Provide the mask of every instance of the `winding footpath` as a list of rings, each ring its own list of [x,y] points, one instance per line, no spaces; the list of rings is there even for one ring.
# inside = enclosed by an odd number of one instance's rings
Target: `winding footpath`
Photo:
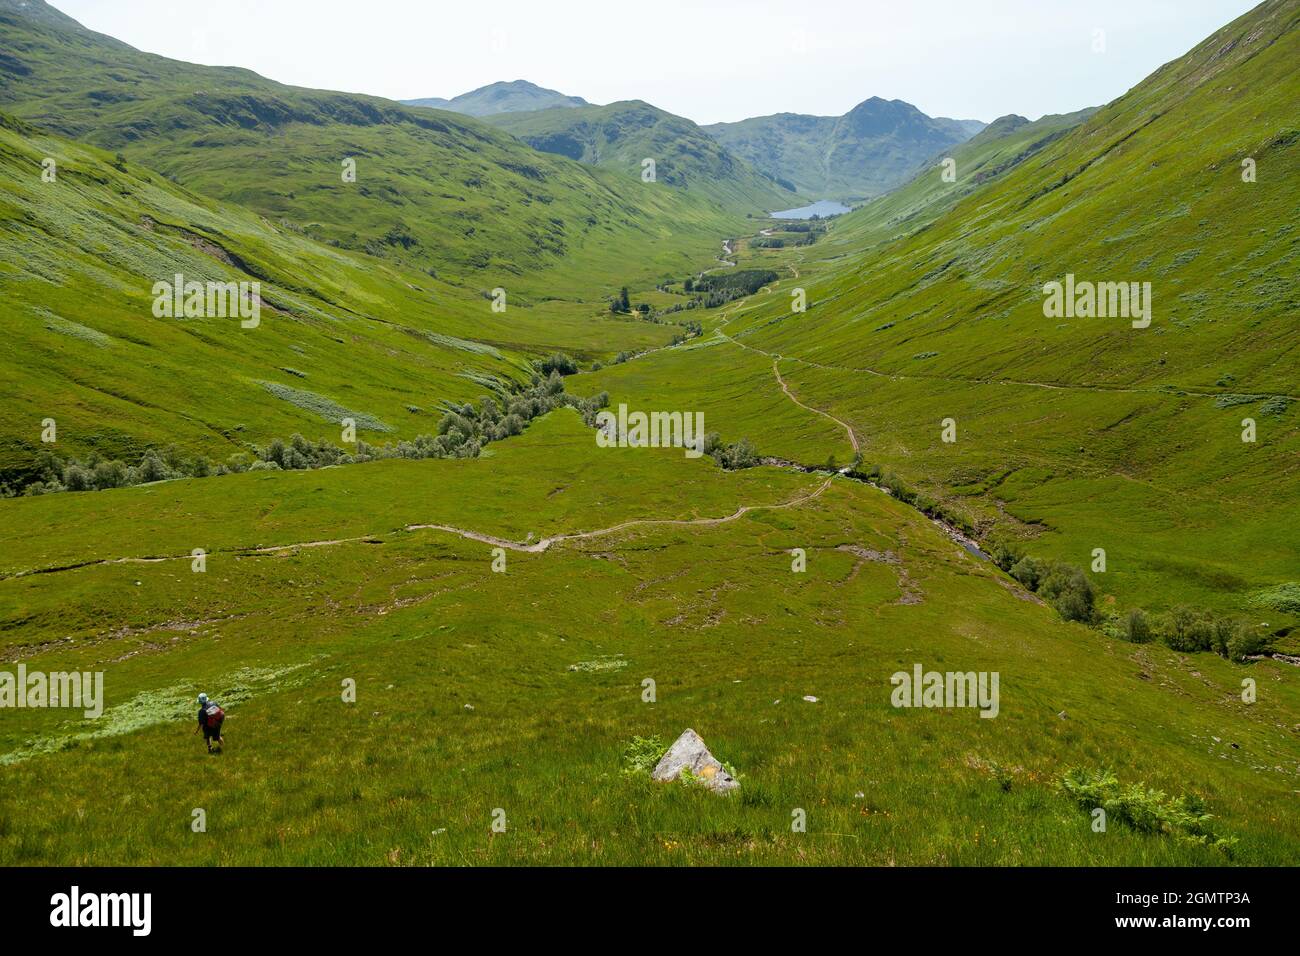
[[[860,446],[855,433],[850,425],[825,411],[806,405],[793,395],[779,372],[779,366],[780,357],[773,357],[773,373],[783,392],[793,403],[808,411],[824,417],[844,428],[855,455],[860,453]]]
[[[541,553],[566,542],[593,539],[637,527],[665,527],[716,526],[733,522],[753,511],[786,509],[796,507],[820,497],[835,479],[828,476],[814,491],[802,493],[783,502],[743,505],[731,514],[722,517],[683,519],[631,519],[605,528],[556,535],[533,542],[519,542],[467,529],[436,523],[407,525],[391,532],[251,548],[214,549],[207,554],[232,554],[236,556],[250,556],[283,553],[301,549],[326,547],[358,543],[382,543],[383,538],[406,533],[428,530],[439,531],[482,543],[524,553]],[[18,572],[0,576],[0,580],[63,572],[104,565],[157,563],[194,560],[191,553],[158,556],[105,558]]]

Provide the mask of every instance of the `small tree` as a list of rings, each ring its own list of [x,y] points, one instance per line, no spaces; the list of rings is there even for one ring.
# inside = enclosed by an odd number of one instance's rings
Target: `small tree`
[[[1165,643],[1173,650],[1181,652],[1192,652],[1208,650],[1213,646],[1214,636],[1214,623],[1207,615],[1184,606],[1173,608],[1165,618],[1161,630]]]
[[[1090,582],[1082,570],[1076,567],[1062,563],[1054,563],[1039,585],[1038,593],[1052,604],[1064,619],[1083,622],[1092,620],[1095,596]]]
[[[1043,562],[1030,556],[1022,558],[1011,567],[1009,574],[1016,580],[1031,591],[1037,589],[1045,570]]]
[[[94,486],[94,479],[90,471],[76,462],[72,462],[63,468],[62,477],[62,484],[70,491],[84,491],[91,490]]]
[[[1138,607],[1129,612],[1124,625],[1125,636],[1128,641],[1135,643],[1146,643],[1150,641],[1153,635],[1149,619],[1145,612]]]

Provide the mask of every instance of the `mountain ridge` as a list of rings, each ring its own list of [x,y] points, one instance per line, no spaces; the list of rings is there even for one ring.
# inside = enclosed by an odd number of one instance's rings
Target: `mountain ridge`
[[[0,109],[53,133],[125,155],[206,196],[233,202],[300,230],[319,241],[402,261],[424,270],[450,268],[463,275],[489,273],[488,288],[561,266],[575,277],[607,276],[610,281],[628,281],[627,256],[643,270],[683,258],[663,240],[670,235],[701,253],[716,247],[716,236],[736,229],[746,213],[761,211],[779,191],[757,175],[710,190],[701,181],[689,195],[683,190],[628,190],[622,177],[562,157],[543,155],[480,119],[363,95],[285,86],[243,69],[194,65],[142,52],[76,24],[39,0],[0,0],[0,26],[10,43],[0,70]],[[342,178],[341,163],[355,162],[355,182]],[[623,257],[612,254],[612,237],[627,241]]]
[[[502,113],[523,112],[554,108],[572,108],[593,105],[581,97],[571,96],[539,86],[523,79],[511,81],[497,81],[448,99],[435,97],[401,100],[402,105],[441,109],[481,118]]]
[[[539,151],[561,155],[588,165],[617,168],[625,175],[649,175],[647,160],[653,160],[653,180],[684,189],[699,189],[701,182],[721,184],[710,189],[721,194],[741,189],[765,197],[769,206],[795,200],[792,189],[736,156],[692,121],[637,99],[596,106],[570,107],[519,113],[502,113],[485,119],[490,125],[510,133]]]
[[[841,116],[783,113],[703,126],[703,130],[759,169],[792,184],[803,193],[817,197],[855,200],[876,196],[906,181],[919,165],[942,150],[970,138],[985,125],[979,121],[929,117],[910,103],[871,96]]]

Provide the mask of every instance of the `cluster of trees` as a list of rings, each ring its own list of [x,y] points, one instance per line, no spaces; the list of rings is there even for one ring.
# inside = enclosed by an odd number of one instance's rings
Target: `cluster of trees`
[[[1190,607],[1176,607],[1162,615],[1153,615],[1139,608],[1122,615],[1098,608],[1095,589],[1083,569],[1072,564],[1027,556],[1016,544],[998,540],[990,545],[989,558],[1018,582],[1048,603],[1065,619],[1093,626],[1114,637],[1140,644],[1158,640],[1177,652],[1213,651],[1230,660],[1238,662],[1267,650],[1273,638],[1240,619]],[[876,466],[860,472],[855,462],[854,474],[879,485],[901,500],[973,538],[978,533],[969,520],[926,495],[908,487],[897,476]]]
[[[523,432],[531,420],[563,405],[577,409],[588,423],[594,425],[596,413],[608,403],[607,393],[584,399],[565,393],[562,369],[578,370],[573,360],[558,353],[542,363],[529,388],[514,393],[483,397],[477,406],[472,403],[449,407],[439,422],[436,434],[379,446],[359,440],[352,451],[296,434],[287,441],[276,439],[264,447],[254,445],[219,462],[200,456],[188,456],[173,447],[146,450],[136,464],[92,454],[87,458],[61,457],[46,448],[39,453],[34,468],[36,477],[19,488],[0,484],[0,495],[7,497],[118,488],[177,478],[189,478],[266,470],[302,470],[385,459],[476,458],[485,445]]]
[[[794,242],[794,246],[809,246],[816,242],[826,231],[826,226],[819,222],[795,222],[782,225],[781,231],[789,233],[804,234]]]
[[[674,335],[670,342],[671,345],[677,345],[702,334],[702,324],[697,320],[691,319],[682,324],[683,331]]]
[[[565,353],[556,352],[541,362],[537,367],[542,376],[549,376],[553,373],[557,373],[562,376],[575,375],[579,370],[575,361]]]
[[[1141,609],[1134,609],[1119,623],[1120,636],[1137,644],[1158,640],[1177,652],[1213,651],[1231,660],[1240,661],[1267,650],[1273,640],[1271,636],[1238,619],[1184,606],[1178,606],[1160,616],[1151,616]]]
[[[683,284],[684,291],[695,295],[689,302],[671,307],[665,312],[674,312],[682,309],[713,308],[756,292],[765,285],[777,280],[779,276],[771,270],[742,269],[714,274],[707,274],[696,277],[687,277]]]
[[[1163,615],[1152,615],[1137,607],[1123,617],[1098,611],[1092,586],[1082,569],[1064,562],[1044,560],[1022,555],[1012,546],[1000,543],[995,545],[991,556],[998,565],[1019,582],[1051,604],[1064,618],[1096,626],[1108,634],[1136,643],[1162,642],[1172,650],[1183,653],[1213,651],[1230,660],[1240,662],[1267,649],[1272,638],[1240,619],[1184,606],[1175,607]]]
[[[1093,624],[1096,614],[1096,596],[1090,580],[1081,568],[1064,562],[1043,560],[1029,556],[1023,556],[1011,546],[1000,543],[993,547],[991,557],[996,564],[1026,588],[1036,593],[1055,608],[1064,619]]]
[[[775,281],[780,277],[773,270],[753,269],[740,269],[700,276],[694,283],[694,291],[699,292],[707,292],[737,290],[743,295],[753,294],[765,285]]]
[[[622,287],[619,293],[611,299],[609,308],[612,314],[630,314],[634,311],[638,312],[643,317],[649,316],[652,311],[651,306],[647,303],[640,303],[634,307],[630,301],[628,287]]]
[[[754,467],[759,461],[756,451],[748,440],[743,438],[737,442],[724,445],[718,433],[707,433],[704,442],[704,453],[710,456],[724,469],[733,470]]]
[[[634,306],[630,301],[629,291],[627,287],[622,287],[619,293],[611,299],[609,309],[612,314],[619,315],[629,315],[636,311],[643,319],[650,319],[653,309],[648,303],[641,303]]]

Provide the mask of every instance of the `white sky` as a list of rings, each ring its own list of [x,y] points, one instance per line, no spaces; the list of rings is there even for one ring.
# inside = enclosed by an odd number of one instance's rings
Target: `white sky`
[[[283,83],[400,98],[450,97],[497,80],[524,79],[599,103],[638,98],[703,124],[785,111],[837,116],[871,95],[908,100],[928,114],[988,121],[1011,112],[1032,117],[1106,103],[1255,5],[1249,0],[775,0],[228,0],[52,0],[55,6],[84,24],[144,50],[194,62],[247,67]],[[1093,52],[1094,30],[1105,30],[1105,52]]]

